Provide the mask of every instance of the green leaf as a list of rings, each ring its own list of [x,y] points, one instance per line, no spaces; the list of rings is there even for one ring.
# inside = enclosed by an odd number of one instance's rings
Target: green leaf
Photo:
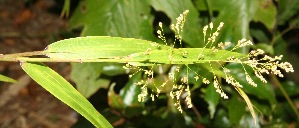
[[[254,45],[256,46],[252,46],[256,49],[261,49],[267,53],[271,55],[274,55],[274,50],[273,46],[266,43],[260,43],[258,44]]]
[[[208,63],[205,63],[199,64],[199,66],[218,76],[225,78],[225,74],[220,67],[222,66],[217,62],[212,62]],[[213,78],[213,76],[210,77]]]
[[[121,98],[122,98],[125,105],[130,107],[139,106],[140,106],[141,103],[138,100],[138,96],[141,92],[141,86],[136,86],[138,85],[134,84],[141,80],[141,73],[142,72],[138,73],[132,76],[129,81],[125,86],[120,92],[120,94],[119,94]]]
[[[109,106],[110,106],[118,110],[128,118],[130,118],[138,115],[139,117],[142,111],[144,111],[143,104],[144,103],[139,102],[138,99],[138,95],[139,95],[141,91],[140,86],[135,85],[136,82],[140,81],[142,73],[141,72],[132,76],[129,81],[125,86],[125,87],[121,89],[119,94],[116,94],[114,90],[115,83],[114,85],[113,83],[109,90],[108,95],[108,100]]]
[[[220,99],[219,93],[217,93],[213,85],[211,84],[207,87],[206,92],[204,100],[205,98],[205,100],[208,104],[209,105],[208,108],[210,114],[210,118],[213,119],[214,117],[215,111],[216,113],[216,108],[219,102],[219,97]]]
[[[124,109],[128,107],[136,107],[140,106],[141,103],[138,100],[138,95],[139,95],[141,91],[140,90],[141,87],[140,87],[134,84],[137,82],[141,79],[141,72],[136,74],[131,77],[129,81],[125,86],[126,87],[122,88],[119,94],[116,94],[114,91],[114,83],[110,88],[108,94],[109,101],[109,105],[115,108],[120,109]]]
[[[259,117],[268,116],[273,116],[273,115],[272,111],[275,110],[273,111],[278,111],[277,108],[278,108],[276,105],[275,109],[271,109],[271,106],[267,105],[269,104],[264,104],[257,101],[260,101],[252,98],[251,101],[255,108],[260,114]],[[258,118],[258,120],[262,120],[262,118]]]
[[[217,42],[224,41],[229,41],[233,43],[237,43],[237,41],[243,38],[249,39],[250,37],[249,28],[249,24],[251,21],[260,22],[264,24],[269,30],[272,30],[274,26],[276,13],[275,7],[272,1],[266,0],[232,0],[228,1],[224,0],[214,0],[212,3],[212,8],[220,12],[219,13],[219,14],[213,22],[217,27],[220,22],[224,22],[224,27],[222,28]],[[246,54],[247,48],[242,48],[244,49],[240,49],[243,53],[245,52]]]
[[[299,88],[295,82],[289,80],[285,80],[287,81],[281,82],[281,84],[287,93],[289,97],[292,97],[297,95],[298,93],[299,95]],[[279,97],[283,97],[282,91],[280,89],[276,89],[275,92],[276,96]]]
[[[99,35],[106,36],[131,37],[144,39],[151,40],[156,40],[158,39],[154,36],[152,24],[154,19],[151,14],[151,8],[149,5],[147,0],[127,0],[123,1],[115,0],[89,0],[87,1],[81,1],[80,3],[74,12],[70,20],[70,28],[72,29],[77,28],[83,26],[83,31],[81,32],[81,36],[94,35],[92,36]],[[142,41],[122,41],[120,40],[116,43],[108,42],[104,41],[103,43],[108,44],[112,44],[115,51],[115,54],[109,57],[116,55],[126,56],[126,54],[133,52],[142,51],[143,52],[150,48],[146,45],[137,45],[138,42],[144,42]],[[119,73],[116,70],[109,72],[105,70],[102,70],[101,74],[112,76]],[[91,54],[95,55],[99,55],[107,53],[107,51],[102,49],[97,52]],[[72,66],[73,70],[81,70],[78,66]],[[90,53],[89,49],[85,49],[84,53],[85,52]],[[100,46],[103,48],[109,48],[106,46]],[[136,51],[136,48],[140,50]],[[78,67],[80,69],[74,69]],[[82,55],[85,57],[87,55]],[[93,47],[97,47],[96,45]],[[77,74],[78,76],[81,74]],[[108,52],[111,53],[111,51]]]
[[[221,128],[221,127],[226,128],[232,127],[231,126],[229,122],[229,118],[227,117],[228,115],[227,110],[221,107],[222,108],[217,109],[217,111],[216,111],[214,119],[212,121],[212,127]]]
[[[249,1],[253,1],[250,6],[251,6],[250,11],[252,14],[252,20],[255,22],[260,22],[262,23],[270,30],[274,29],[276,22],[277,14],[276,7],[273,1],[265,0],[251,0]]]
[[[72,63],[73,68],[75,66],[76,66],[71,72],[71,76],[72,80],[76,83],[76,87],[79,92],[84,96],[87,98],[88,98],[95,93],[98,89],[103,88],[108,88],[110,81],[111,80],[100,78],[100,77],[102,69],[106,64],[104,63]]]
[[[239,123],[239,127],[252,128],[257,128],[264,127],[264,126],[259,124],[255,124],[255,120],[249,115],[245,114],[247,115],[243,115]],[[271,128],[278,127],[285,128],[288,127],[280,124],[275,126],[276,125],[272,125],[273,122],[272,121],[270,125],[266,125],[268,126],[265,128]],[[281,122],[280,120],[279,122]]]
[[[250,112],[253,118],[255,124],[257,124],[257,118],[255,112],[253,108],[253,106],[249,98],[246,94],[240,87],[236,86],[234,87],[237,91],[242,97],[245,101]]]
[[[111,124],[99,113],[86,98],[82,95],[68,82],[61,76],[57,73],[48,67],[40,63],[28,63],[24,62],[26,63],[21,63],[21,66],[24,71],[33,79],[39,84],[53,95],[69,106],[71,107],[87,119],[93,124],[97,127],[103,127],[107,128],[110,127],[112,128]]]
[[[213,52],[213,50],[212,49],[202,48],[180,48],[178,49],[154,50],[147,52],[148,53],[143,52],[130,55],[131,60],[132,59],[133,63],[130,63],[138,66],[141,61],[141,65],[146,64],[190,64],[201,63],[212,62],[216,61],[219,62],[223,61],[227,61],[227,58],[233,56],[237,58],[242,58],[246,56],[246,55],[234,52],[232,52],[224,50],[220,50],[217,52]],[[203,56],[199,58],[200,53]],[[187,52],[187,55],[183,54]],[[133,61],[137,62],[139,63],[134,63],[135,62]]]
[[[233,125],[238,124],[242,116],[245,115],[246,105],[244,101],[239,98],[235,95],[236,96],[232,96],[229,101],[228,106],[228,110],[229,118],[231,125]]]
[[[162,45],[148,41],[144,40],[129,38],[110,37],[106,36],[91,36],[87,37],[81,37],[62,40],[49,45],[44,51],[44,54],[51,58],[60,59],[77,59],[79,62],[84,60],[85,59],[96,59],[111,58],[122,57],[127,56],[134,53],[143,52],[150,50],[163,49],[168,48],[168,46]]]
[[[109,89],[108,94],[108,103],[110,107],[111,105],[111,107],[119,110],[123,110],[125,107],[125,105],[122,98],[117,94],[116,94],[114,90],[115,84],[112,84]]]
[[[276,17],[279,19],[277,20],[279,25],[282,25],[289,21],[297,15],[297,18],[295,19],[298,19],[299,4],[299,0],[278,0],[278,15],[280,16]]]
[[[127,70],[123,68],[124,64],[109,63],[105,63],[103,67],[102,68],[102,72],[100,72],[104,75],[109,76],[113,76],[125,74],[127,73]]]
[[[207,80],[212,81],[213,77],[213,74],[211,73],[207,73],[211,71],[210,70],[205,68],[204,68],[202,64],[196,64],[194,65],[187,65],[182,68],[181,69],[180,74],[180,78],[184,77],[186,74],[187,70],[189,70],[188,73],[189,78],[188,82],[189,84],[193,84],[193,87],[189,90],[191,90],[191,92],[200,87],[201,87],[202,84],[203,86],[203,83],[201,79],[195,79],[196,76],[200,76],[207,79]]]
[[[294,60],[294,57],[288,54],[289,53],[288,51],[290,50],[287,50],[288,44],[283,38],[278,38],[274,43],[275,45],[273,46],[274,50],[274,55],[282,55],[286,58],[282,58],[287,60],[290,61]],[[283,33],[278,33],[277,36],[279,36]],[[291,61],[290,63],[292,63]]]
[[[250,34],[252,37],[253,38],[257,41],[254,42],[261,43],[270,43],[271,41],[268,36],[266,32],[260,28],[256,27],[251,27],[250,30]]]
[[[202,48],[180,48],[178,49],[148,41],[136,39],[127,38],[111,37],[91,36],[93,37],[82,37],[63,40],[49,45],[43,53],[52,59],[57,61],[86,62],[109,62],[130,63],[134,65],[144,66],[154,64],[186,64],[203,63],[213,61],[227,61],[227,58],[233,56],[236,58],[241,58],[246,57],[246,55],[238,53],[225,50],[219,50],[215,53],[212,49]],[[199,57],[200,53],[203,56]]]
[[[82,1],[76,9],[73,15],[70,20],[70,28],[75,28],[83,25],[84,26],[83,30],[81,34],[83,36],[105,36],[110,35],[108,36],[130,37],[148,39],[153,40],[157,38],[153,34],[152,23],[153,19],[151,15],[150,7],[147,0],[143,1],[137,0],[128,0],[124,1],[114,0],[94,0],[90,1]]]
[[[6,76],[0,74],[0,81],[6,82],[17,83],[17,81],[13,79]]]
[[[101,75],[112,76],[123,74],[125,74],[125,69],[123,68],[123,64],[107,63],[72,63],[71,79],[76,83],[77,90],[83,95],[88,98],[89,97],[95,93],[98,89],[103,88],[108,88],[109,83],[110,85],[110,80],[106,78],[101,78]]]
[[[191,0],[151,0],[151,4],[155,10],[159,11],[163,11],[171,20],[172,24],[175,24],[176,22],[176,18],[186,10],[189,10],[183,30],[183,35],[182,33],[183,39],[184,41],[192,47],[203,47],[204,45],[203,40],[203,36],[201,26],[197,23],[199,23],[198,16],[199,18],[199,14],[193,4]]]
[[[69,17],[70,10],[71,0],[64,0],[64,5],[60,16],[63,17],[64,16]]]

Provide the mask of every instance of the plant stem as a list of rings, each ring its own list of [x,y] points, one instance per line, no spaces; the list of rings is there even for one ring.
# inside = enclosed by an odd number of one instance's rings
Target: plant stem
[[[7,54],[3,55],[3,54],[0,55],[0,59],[7,58],[15,58],[20,57],[31,56],[44,55],[43,51],[35,51],[31,52],[27,52],[19,53]]]
[[[271,80],[274,85],[279,87],[280,90],[286,99],[288,103],[296,115],[297,116],[297,120],[299,120],[299,113],[296,107],[295,108],[295,104],[294,104],[289,96],[281,84],[278,80],[276,76],[275,75],[271,75]]]
[[[62,58],[64,59],[56,58],[37,58],[21,57],[5,57],[1,58],[0,56],[0,61],[17,62],[76,62],[80,63],[87,62],[113,62],[120,63],[137,62],[143,62],[138,60],[134,61],[127,59],[116,59],[112,58],[100,59],[72,59],[74,58],[70,59],[68,59]]]

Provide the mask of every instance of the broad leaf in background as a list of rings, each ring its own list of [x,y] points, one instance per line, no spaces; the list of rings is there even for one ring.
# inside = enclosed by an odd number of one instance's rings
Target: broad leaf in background
[[[221,22],[224,22],[224,26],[221,31],[219,37],[218,41],[229,41],[235,44],[238,40],[243,38],[250,39],[249,30],[249,23],[252,21],[256,22],[260,22],[266,26],[269,30],[272,30],[274,26],[276,13],[275,7],[273,2],[268,0],[228,0],[230,1],[222,0],[214,0],[210,2],[211,6],[211,9],[218,11],[220,13],[214,18],[216,19],[212,22],[217,25]],[[247,52],[247,50],[243,48],[242,52]],[[197,8],[200,10],[207,9],[205,8]]]
[[[216,92],[214,86],[211,84],[209,84],[206,90],[205,95],[205,100],[208,104],[209,105],[208,108],[210,114],[210,118],[213,119],[214,117],[215,111],[216,113],[216,108],[219,102],[220,96],[219,97],[219,93]]]
[[[230,98],[228,105],[228,115],[230,122],[231,125],[235,125],[239,123],[240,120],[243,115],[246,115],[245,111],[246,109],[246,102],[245,104],[244,99],[241,99],[238,94],[236,94]],[[244,127],[246,127],[245,125]]]
[[[151,0],[151,4],[155,10],[164,12],[171,20],[172,24],[175,24],[176,20],[176,19],[180,14],[186,10],[189,10],[183,30],[183,35],[182,33],[183,38],[183,42],[184,41],[189,45],[192,47],[202,47],[204,46],[203,41],[203,36],[201,27],[198,20],[199,14],[193,4],[191,0]]]
[[[110,88],[108,94],[108,100],[109,106],[110,106],[115,109],[116,109],[123,114],[125,114],[125,118],[126,117],[130,118],[137,115],[140,115],[143,110],[144,112],[143,103],[139,102],[138,99],[138,95],[140,94],[141,90],[139,86],[135,85],[136,82],[140,81],[142,73],[141,72],[134,75],[130,78],[128,83],[125,86],[125,87],[120,90],[119,94],[115,93],[114,90],[114,83]]]
[[[137,82],[141,79],[141,72],[136,74],[131,77],[129,81],[125,86],[126,87],[122,88],[119,94],[116,94],[114,91],[114,85],[111,86],[108,93],[108,97],[109,101],[108,102],[110,106],[117,109],[122,110],[126,109],[128,107],[141,106],[139,105],[143,103],[138,102],[138,94],[140,94],[140,87],[134,84]]]
[[[153,30],[152,26],[153,18],[150,12],[150,7],[147,1],[133,0],[120,1],[118,0],[90,0],[86,1],[81,1],[70,20],[70,28],[74,29],[78,27],[83,26],[83,30],[81,34],[82,36],[95,35],[99,35],[103,36],[110,35],[108,36],[128,37],[141,38],[143,39],[154,40],[158,39],[153,35]],[[72,66],[73,70],[82,70],[76,64]],[[80,75],[78,73],[77,77],[72,77],[72,79],[79,79]],[[76,83],[76,86],[89,86],[87,85],[83,85],[79,83]],[[88,65],[92,66],[96,69],[96,65]],[[123,42],[119,42],[120,45]],[[130,45],[127,46],[131,47]]]
[[[103,69],[104,66],[106,66],[102,63],[94,63],[96,64],[88,63],[72,63],[72,66],[76,65],[79,68],[74,68],[71,72],[71,77],[76,84],[81,86],[77,86],[77,90],[84,96],[88,98],[95,93],[98,89],[103,88],[108,88],[110,81],[111,80],[100,78],[99,78]]]
[[[84,36],[96,36],[94,35],[106,36],[131,37],[152,40],[157,38],[153,36],[152,21],[154,20],[150,14],[150,7],[147,1],[133,0],[120,1],[118,0],[93,0],[91,1],[82,1],[75,11],[70,21],[70,28],[76,28],[82,26],[84,27],[81,35]]]
[[[142,73],[141,72],[136,74],[135,74],[131,77],[129,81],[125,86],[120,92],[119,94],[120,96],[123,100],[123,101],[127,108],[128,107],[141,106],[139,105],[143,104],[138,101],[138,96],[141,92],[141,87],[137,86],[138,85],[134,84],[141,80]]]
[[[277,21],[279,25],[282,25],[287,23],[285,22],[290,22],[292,26],[297,24],[292,24],[292,21],[296,21],[296,20],[298,21],[294,23],[297,23],[298,26],[299,25],[298,18],[299,20],[298,16],[299,6],[298,7],[299,3],[299,0],[278,0],[278,16],[279,14]]]
[[[0,74],[0,81],[14,83],[18,82],[17,81],[11,78]]]
[[[230,125],[230,124],[227,111],[225,108],[219,108],[218,110],[217,108],[216,114],[215,112],[214,119],[212,121],[212,127],[219,128],[223,128],[221,127],[226,128],[232,127]]]
[[[109,89],[108,96],[108,102],[109,106],[115,109],[119,110],[123,110],[125,107],[125,105],[122,98],[116,93],[115,92],[114,90],[115,84],[112,84]]]
[[[196,5],[197,9],[201,11],[207,11],[209,5],[213,11],[217,11],[220,13],[215,17],[209,17],[213,18],[213,22],[216,26],[221,22],[226,23],[221,31],[219,40],[223,41],[227,41],[236,42],[240,39],[245,38],[250,39],[249,30],[249,24],[251,21],[260,22],[264,24],[270,31],[274,28],[276,12],[275,7],[272,1],[264,0],[232,0],[228,1],[222,0],[218,1],[210,1],[207,5],[203,0],[199,0],[195,2],[202,5]],[[182,12],[187,9],[190,10],[184,27],[183,36],[183,40],[191,46],[194,47],[202,47],[203,45],[202,30],[199,24],[199,20],[198,19],[199,15],[191,1],[187,0],[186,1],[174,0],[166,0],[162,1],[156,0],[152,0],[151,3],[155,10],[164,12],[169,16],[173,23],[176,21],[176,17]]]
[[[108,128],[112,127],[110,123],[98,112],[86,98],[82,95],[68,82],[61,76],[50,68],[45,65],[41,63],[28,63],[24,62],[26,63],[21,63],[21,66],[24,71],[34,80],[53,95],[69,106],[71,107],[87,119],[94,125],[97,127],[103,127]]]

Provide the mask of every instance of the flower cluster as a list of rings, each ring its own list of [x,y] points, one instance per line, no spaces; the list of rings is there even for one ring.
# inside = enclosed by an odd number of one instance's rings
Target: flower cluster
[[[292,65],[288,62],[280,62],[283,56],[282,55],[278,56],[275,56],[274,58],[267,55],[264,55],[264,57],[260,59],[255,59],[260,55],[264,53],[264,51],[260,49],[256,49],[258,50],[252,50],[248,55],[248,60],[247,62],[243,62],[245,63],[251,67],[254,71],[256,76],[262,81],[265,83],[267,82],[263,76],[260,74],[265,73],[267,74],[272,73],[280,77],[284,77],[282,73],[281,74],[281,70],[283,70],[288,73],[289,72],[294,72]]]
[[[207,61],[210,67],[210,71],[213,75],[213,82],[211,82],[206,78],[201,76],[193,71],[195,75],[194,77],[195,81],[201,80],[205,85],[213,84],[216,91],[223,99],[228,99],[228,97],[225,93],[221,86],[221,82],[219,82],[221,77],[216,75],[215,70],[212,65],[218,63],[223,72],[224,76],[222,76],[226,83],[227,83],[238,89],[244,87],[231,75],[231,71],[224,66],[225,63],[234,63],[238,63],[242,65],[244,72],[246,81],[252,86],[257,87],[257,84],[253,80],[247,70],[249,70],[244,66],[249,66],[253,71],[255,76],[261,80],[262,82],[266,83],[267,81],[262,74],[268,74],[272,73],[280,77],[283,77],[281,70],[283,70],[288,73],[289,72],[294,72],[293,68],[291,64],[287,62],[280,62],[283,56],[275,56],[274,58],[267,55],[264,55],[264,51],[260,49],[249,51],[248,55],[243,58],[240,58],[232,56],[228,57],[225,62],[215,62]],[[177,80],[177,74],[181,71],[180,66],[173,66],[170,70],[168,76],[168,80],[158,86],[155,86],[156,90],[151,92],[156,92],[156,94],[149,94],[152,100],[159,96],[159,94],[169,80],[172,82],[172,89],[166,93],[174,100],[174,104],[181,113],[182,111],[181,102],[183,98],[188,108],[192,108],[191,93],[189,83],[189,76],[188,72],[192,70],[186,64],[187,70],[186,75]],[[214,24],[212,23],[203,27],[204,42],[205,44],[203,48],[212,49],[212,52],[217,52],[220,50],[228,49],[232,43],[230,42],[220,42],[217,44],[215,44],[218,35],[224,24],[222,21],[213,33]],[[131,65],[124,66],[128,69],[136,68],[137,72],[142,71],[145,76],[146,76],[147,80],[142,80],[136,83],[136,85],[141,86],[141,92],[138,96],[138,101],[142,102],[146,101],[146,97],[148,96],[148,86],[153,78],[154,80],[154,74],[153,70],[146,70],[138,67],[134,67]],[[175,39],[180,41],[181,44],[182,40],[182,36],[183,28],[186,18],[187,14],[190,11],[187,10],[177,18],[177,23],[171,25],[171,29],[175,32]],[[227,54],[227,53],[232,52],[237,49],[251,45],[253,45],[252,41],[244,39],[241,39],[226,53],[219,58],[221,58]],[[163,32],[162,23],[159,23],[160,30],[157,31],[158,36],[167,46],[167,42]],[[198,55],[199,60],[205,56],[202,50]],[[187,52],[183,52],[183,58],[187,58],[188,54]],[[168,59],[172,60],[172,54],[170,54]]]
[[[184,14],[180,14],[180,15],[177,19],[176,17],[176,21],[177,21],[175,25],[173,23],[170,28],[175,32],[175,39],[178,39],[180,41],[180,45],[182,45],[181,43],[183,36],[182,38],[183,29],[186,19],[186,17],[189,12],[189,10],[187,10],[182,13]]]

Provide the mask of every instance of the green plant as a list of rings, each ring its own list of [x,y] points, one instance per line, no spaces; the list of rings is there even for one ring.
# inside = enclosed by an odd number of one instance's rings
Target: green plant
[[[250,41],[241,38],[249,38],[249,29],[248,25],[251,20],[262,22],[269,29],[273,28],[275,12],[274,6],[265,1],[232,1],[228,2],[222,1],[195,1],[194,5],[189,1],[151,1],[141,2],[132,0],[128,2],[120,1],[101,1],[102,8],[98,9],[97,4],[90,1],[82,2],[72,17],[70,26],[74,28],[81,24],[85,25],[81,36],[96,35],[105,35],[140,38],[160,42],[153,36],[152,32],[149,4],[156,10],[165,12],[174,23],[177,15],[186,9],[190,11],[188,15],[182,14],[177,23],[170,27],[174,30],[175,40],[168,39],[163,32],[169,32],[166,26],[158,31],[158,37],[163,40],[160,44],[144,40],[128,38],[94,36],[69,39],[59,41],[50,45],[43,51],[2,55],[1,61],[20,61],[23,69],[36,81],[55,96],[76,110],[90,121],[97,127],[107,127],[111,125],[99,114],[92,114],[97,112],[81,94],[88,98],[99,88],[104,87],[103,83],[107,84],[107,78],[98,77],[102,75],[111,76],[130,72],[130,79],[118,95],[114,90],[115,85],[111,85],[108,94],[108,103],[111,108],[119,112],[119,117],[130,118],[140,115],[153,119],[157,118],[161,121],[170,122],[166,115],[178,116],[178,120],[183,117],[186,123],[192,116],[191,112],[183,108],[193,106],[199,101],[193,99],[206,100],[209,113],[198,122],[209,124],[205,119],[206,117],[216,120],[225,119],[229,115],[230,124],[221,124],[225,127],[233,126],[242,121],[250,121],[246,115],[245,106],[247,105],[256,123],[263,120],[256,118],[253,105],[264,114],[271,116],[271,109],[275,109],[276,100],[271,87],[261,73],[273,72],[279,76],[283,74],[277,69],[284,69],[290,73],[292,69],[290,63],[280,62],[281,56],[270,57],[262,55],[265,51],[271,53],[267,45],[255,45]],[[39,62],[77,62],[72,64],[74,71],[80,69],[90,71],[87,75],[82,73],[78,75],[73,72],[73,78],[76,82],[79,93],[67,82],[56,73]],[[222,10],[213,22],[220,25],[219,31],[212,23],[205,27],[202,34],[197,20],[198,14],[197,10],[208,10],[208,18],[204,17],[201,21],[201,25],[214,18],[213,10]],[[144,103],[137,102],[142,100],[147,103],[150,99],[167,101],[167,108],[150,104],[158,109],[146,108]],[[105,66],[111,66],[119,71],[104,71]],[[90,86],[81,86],[79,81],[91,81]],[[194,106],[193,110],[198,119],[202,116]],[[115,7],[113,15],[108,15],[107,10]],[[148,126],[153,125],[145,119],[140,121]],[[267,100],[270,105],[261,104],[258,100]],[[231,9],[239,10],[239,13],[228,13]],[[245,92],[255,98],[251,102]],[[110,63],[125,63],[125,71],[121,65]],[[248,52],[249,47],[243,47],[250,44],[253,52]],[[222,109],[216,110],[218,105],[227,106]],[[220,100],[219,96],[229,98],[229,100]],[[240,6],[245,4],[246,9],[241,11]],[[241,95],[246,103],[239,99],[237,94]],[[266,19],[255,13],[259,13],[268,17]],[[227,25],[220,30],[222,26],[221,20]],[[112,20],[122,16],[130,19],[122,18],[118,20]],[[244,18],[242,11],[249,13]],[[267,5],[266,9],[258,5]],[[47,57],[40,57],[35,55],[46,55]],[[130,28],[130,32],[126,31],[125,27]],[[86,6],[87,12],[81,10]],[[97,15],[101,17],[97,19],[93,19]],[[232,20],[240,24],[232,24]],[[165,26],[159,23],[157,26],[161,27]],[[95,22],[100,19],[102,24]],[[234,86],[219,86],[229,84]],[[263,35],[255,36],[259,39]],[[87,63],[89,62],[103,62],[101,63]],[[293,103],[288,99],[290,106]],[[179,109],[183,114],[177,113]],[[88,10],[96,10],[93,13]],[[276,81],[276,77],[270,77]],[[157,113],[163,113],[157,117]],[[168,8],[169,4],[174,5]],[[214,126],[218,126],[216,121]],[[85,78],[94,78],[89,80]]]
[[[196,73],[196,72],[189,68],[190,64],[195,65],[200,64],[204,65],[207,70],[213,74],[213,85],[222,98],[229,99],[220,85],[219,78],[224,78],[228,84],[231,84],[244,99],[256,123],[256,117],[254,113],[253,107],[248,97],[241,88],[243,87],[231,74],[229,69],[224,66],[225,63],[240,63],[244,70],[247,82],[256,88],[257,84],[252,79],[244,65],[251,67],[254,73],[262,82],[267,83],[266,79],[262,75],[262,73],[271,73],[283,77],[280,69],[290,72],[294,71],[291,64],[287,62],[280,62],[282,56],[276,56],[273,58],[266,55],[261,58],[257,58],[265,52],[261,49],[253,50],[247,55],[238,53],[232,51],[249,45],[253,45],[251,41],[245,39],[239,40],[237,44],[230,50],[221,50],[230,45],[230,42],[220,43],[214,46],[215,41],[223,25],[222,21],[214,33],[213,30],[213,22],[203,28],[203,34],[211,37],[204,36],[205,47],[201,48],[175,48],[143,40],[121,38],[109,37],[86,37],[76,38],[59,41],[50,45],[43,51],[10,54],[1,56],[0,61],[19,61],[24,71],[37,82],[52,94],[77,111],[98,127],[110,127],[110,124],[99,114],[95,110],[85,98],[78,92],[64,79],[51,69],[39,62],[110,62],[127,63],[125,69],[138,69],[137,72],[142,71],[146,78],[134,84],[141,86],[141,92],[138,96],[138,101],[143,103],[147,99],[149,82],[154,76],[152,69],[144,69],[140,67],[150,66],[152,68],[155,66],[164,64],[179,65],[184,65],[187,67],[185,76],[179,77],[181,85],[178,81],[175,75],[180,72],[179,68],[168,76],[172,82],[170,89],[169,95],[174,101],[174,105],[182,113],[181,102],[181,95],[185,93],[187,94],[185,101],[189,109],[192,107],[191,94],[189,83],[189,72],[193,72],[197,75],[193,78],[197,81],[200,77],[204,84],[210,84],[210,81]],[[173,46],[178,41],[182,46],[182,33],[187,14],[190,10],[187,10],[177,18],[177,23],[172,25],[171,28],[175,33],[175,39]],[[156,83],[152,83],[152,92],[155,92],[149,96],[154,100],[165,87],[168,81],[166,81],[160,85],[156,85]],[[162,30],[157,31],[160,39],[167,43]],[[49,58],[36,58],[35,55],[44,55]],[[162,22],[158,24],[162,29]],[[8,81],[9,79],[6,78],[2,80]]]

